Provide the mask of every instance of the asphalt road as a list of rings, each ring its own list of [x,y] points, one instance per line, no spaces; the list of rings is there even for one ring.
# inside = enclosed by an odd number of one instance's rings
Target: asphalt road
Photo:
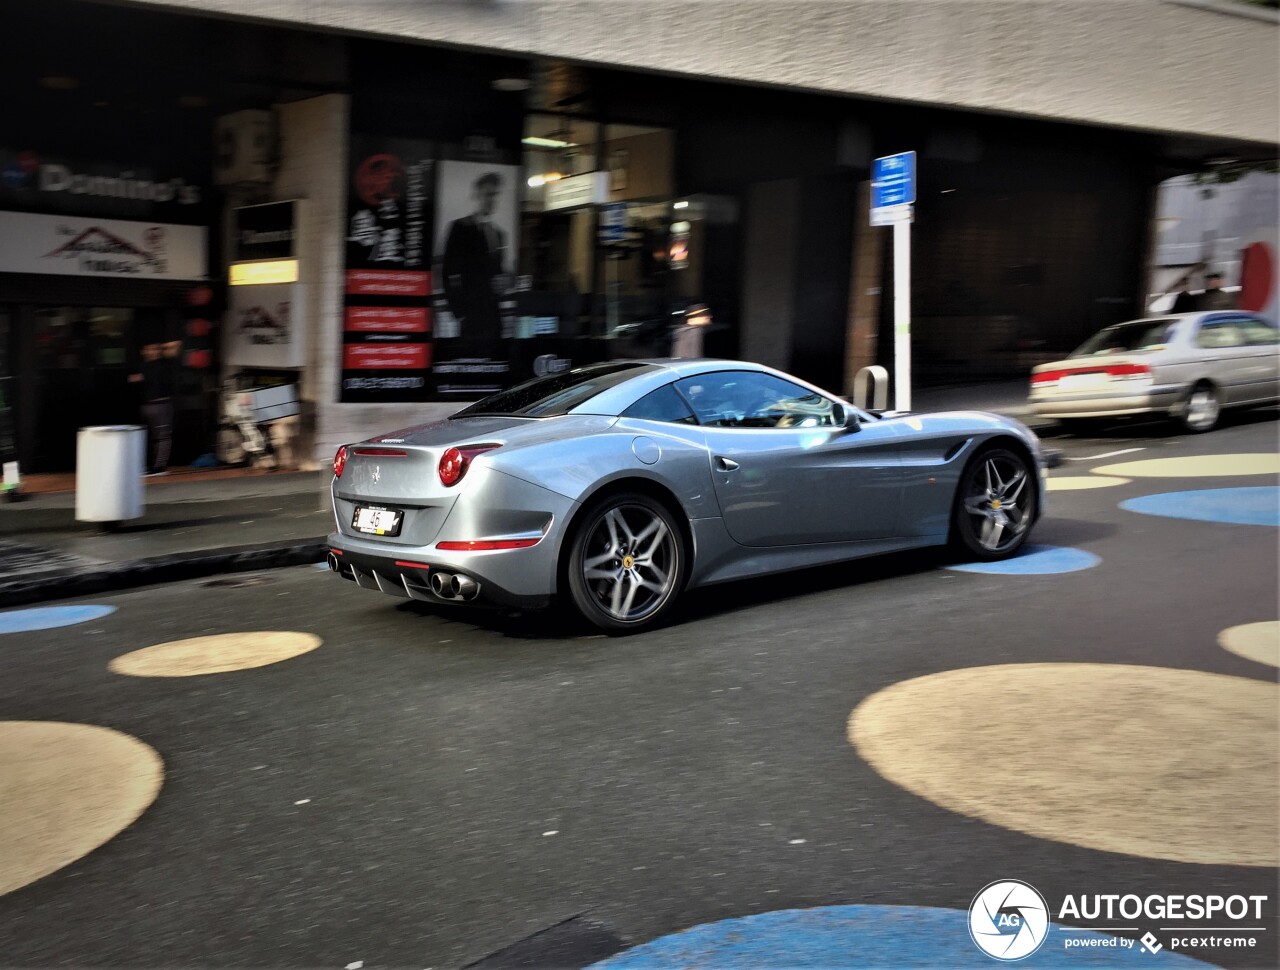
[[[1107,487],[1055,492],[1032,541],[1094,554],[1094,567],[1048,576],[956,572],[936,553],[898,556],[723,586],[692,595],[674,626],[624,640],[592,636],[556,615],[445,614],[363,590],[310,566],[161,586],[85,601],[117,607],[109,616],[38,633],[0,634],[0,720],[104,725],[147,743],[165,764],[159,795],[130,827],[61,869],[0,896],[0,966],[363,967],[575,966],[698,924],[792,908],[861,904],[968,909],[977,892],[994,879],[1025,879],[1051,901],[1092,893],[1267,895],[1253,949],[1188,949],[1196,958],[1231,968],[1277,965],[1277,870],[1229,850],[1274,851],[1278,803],[1169,805],[1168,784],[1146,770],[1167,753],[1142,714],[1167,670],[1231,676],[1248,689],[1276,688],[1276,669],[1224,650],[1217,639],[1225,629],[1278,618],[1276,528],[1148,516],[1118,507],[1121,500],[1167,491],[1276,485],[1275,474],[1204,475],[1212,463],[1179,478],[1132,477]],[[850,713],[883,690],[929,675],[1000,666],[933,695],[978,703],[1009,665],[1082,664],[1036,668],[972,735],[988,766],[962,791],[913,793],[902,778],[942,778],[929,753],[966,743],[966,727],[928,699],[880,732],[876,757],[850,743]],[[1274,410],[1198,437],[1132,427],[1052,440],[1066,459],[1053,478],[1085,476],[1114,463],[1200,456],[1277,454]],[[111,661],[152,644],[241,631],[296,631],[321,637],[320,647],[268,666],[189,677],[138,677],[109,670]],[[1254,750],[1257,723],[1225,711],[1200,716],[1192,736],[1214,746],[1194,768],[1211,792],[1221,773],[1277,754]],[[1113,797],[1054,769],[1069,747],[1132,767]],[[1133,718],[1117,721],[1089,680],[1101,665],[1134,665]],[[5,811],[56,815],[36,791]],[[1143,918],[1118,934],[1129,939],[1170,924]],[[1165,838],[1180,814],[1193,831]],[[973,948],[971,967],[996,965]],[[1201,862],[1172,858],[1204,849]]]

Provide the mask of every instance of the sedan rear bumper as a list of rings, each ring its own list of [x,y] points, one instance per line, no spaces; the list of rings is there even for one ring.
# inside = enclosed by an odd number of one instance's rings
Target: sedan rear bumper
[[[1029,400],[1030,409],[1036,416],[1055,418],[1077,418],[1122,416],[1174,411],[1182,401],[1186,390],[1181,384],[1102,393],[1096,390],[1085,392],[1032,391]]]

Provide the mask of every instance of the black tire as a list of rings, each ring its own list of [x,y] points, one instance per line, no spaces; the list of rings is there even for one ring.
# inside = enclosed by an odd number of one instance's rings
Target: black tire
[[[1192,387],[1179,415],[1179,421],[1183,429],[1190,433],[1202,433],[1210,431],[1217,426],[1221,415],[1221,402],[1219,393],[1213,385],[1205,381],[1201,381]]]
[[[626,634],[653,627],[669,614],[683,588],[688,572],[688,557],[682,530],[671,510],[650,496],[638,493],[608,495],[592,503],[582,515],[573,534],[566,566],[568,588],[576,608],[588,622],[612,634]]]
[[[993,446],[981,450],[970,460],[961,476],[954,501],[951,528],[951,543],[962,556],[983,561],[995,561],[1011,557],[1022,547],[1030,533],[1038,511],[1037,469],[1030,457],[1023,452],[1009,447]]]

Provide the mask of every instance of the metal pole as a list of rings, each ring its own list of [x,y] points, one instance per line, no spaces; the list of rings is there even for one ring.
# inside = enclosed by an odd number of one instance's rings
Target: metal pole
[[[910,220],[894,222],[894,358],[895,362],[894,381],[894,408],[898,411],[910,411],[911,405],[910,287]]]

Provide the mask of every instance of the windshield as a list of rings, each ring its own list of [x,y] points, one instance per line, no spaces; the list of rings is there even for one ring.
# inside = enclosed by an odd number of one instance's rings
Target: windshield
[[[1124,353],[1151,349],[1166,344],[1172,337],[1176,321],[1168,319],[1160,319],[1131,322],[1107,328],[1096,334],[1072,353],[1069,357],[1077,357]]]
[[[542,417],[563,415],[605,390],[631,379],[643,372],[656,369],[652,365],[629,362],[609,362],[585,367],[532,380],[482,399],[454,414],[452,418],[495,415],[506,416]]]

